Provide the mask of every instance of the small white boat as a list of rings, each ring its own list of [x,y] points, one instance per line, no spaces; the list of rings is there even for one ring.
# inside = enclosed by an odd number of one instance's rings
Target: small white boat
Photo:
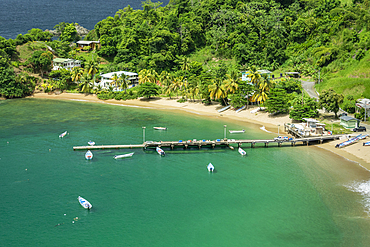
[[[87,160],[91,160],[93,157],[93,155],[91,151],[89,150],[85,153],[85,157]]]
[[[152,127],[156,130],[167,130],[167,128],[165,127]]]
[[[232,106],[230,105],[227,106],[217,111],[220,113],[230,108]]]
[[[244,133],[245,132],[244,128],[243,130],[229,130],[230,133]]]
[[[246,156],[246,151],[245,151],[241,148],[239,147],[238,151],[240,154],[244,156],[245,154]]]
[[[79,203],[86,209],[90,209],[92,208],[92,204],[85,199],[80,196],[78,198]]]
[[[159,155],[164,156],[165,154],[165,153],[160,147],[156,147],[156,150]]]
[[[114,158],[117,159],[128,157],[129,157],[133,156],[134,152],[130,153],[121,155],[115,155]]]
[[[95,142],[94,142],[90,140],[90,141],[87,143],[91,146],[95,145]]]
[[[212,163],[209,163],[207,167],[207,168],[209,172],[213,172],[214,170],[214,165],[213,167]]]
[[[370,146],[370,141],[368,142],[363,143],[363,146]]]
[[[241,111],[246,108],[246,105],[244,105],[244,106],[236,110],[236,114],[237,113]]]
[[[61,138],[63,138],[67,133],[67,131],[64,132],[58,136]]]

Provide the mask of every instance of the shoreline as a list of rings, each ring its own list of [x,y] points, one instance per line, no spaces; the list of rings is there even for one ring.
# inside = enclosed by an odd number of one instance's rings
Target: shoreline
[[[179,110],[194,114],[201,115],[207,117],[223,117],[227,119],[251,123],[258,125],[261,125],[261,131],[267,131],[273,133],[284,133],[284,123],[292,123],[292,122],[288,115],[270,117],[267,112],[250,113],[259,107],[255,105],[251,105],[246,109],[238,113],[232,110],[227,110],[221,113],[220,114],[217,110],[224,108],[218,103],[212,102],[213,104],[206,106],[198,101],[200,100],[194,102],[190,101],[183,103],[177,102],[177,98],[166,98],[140,99],[122,101],[112,100],[99,100],[96,95],[87,95],[75,93],[62,93],[57,95],[44,93],[36,93],[33,95],[26,98],[37,98],[63,100],[68,100],[86,102],[105,104],[118,105],[130,107],[151,108],[161,110]],[[343,141],[342,140],[338,140],[318,145],[317,147],[324,149],[351,161],[357,163],[365,169],[370,171],[370,148],[362,145],[362,143],[368,141],[365,139],[342,149],[335,148],[335,145]]]

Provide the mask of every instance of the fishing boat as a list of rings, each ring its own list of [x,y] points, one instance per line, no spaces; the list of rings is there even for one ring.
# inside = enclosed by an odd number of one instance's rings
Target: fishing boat
[[[213,167],[212,163],[209,163],[207,167],[207,168],[209,172],[213,172],[214,170],[214,165]]]
[[[363,143],[363,146],[370,146],[370,141],[368,142]]]
[[[58,136],[61,138],[63,138],[67,133],[67,131],[64,132]]]
[[[93,155],[91,151],[89,150],[85,153],[85,157],[87,160],[91,160],[93,157]]]
[[[217,111],[220,113],[230,108],[232,106],[230,105],[227,106]]]
[[[244,106],[236,110],[236,114],[237,113],[241,111],[246,108],[246,105],[244,105]]]
[[[134,152],[131,153],[119,155],[115,155],[114,158],[117,159],[129,157],[132,157],[134,153]]]
[[[87,143],[91,146],[95,145],[95,142],[94,142],[90,140],[90,141]]]
[[[165,153],[160,147],[156,147],[156,150],[159,155],[164,156],[165,154]]]
[[[152,127],[156,130],[167,130],[167,128],[165,127]]]
[[[243,130],[229,130],[230,133],[244,133],[245,132],[244,128]]]
[[[88,209],[88,210],[92,208],[92,204],[85,199],[80,196],[78,198],[79,203],[86,209]]]
[[[244,156],[245,154],[246,156],[246,151],[245,151],[241,148],[239,147],[238,151],[240,154]]]
[[[357,136],[352,138],[344,142],[340,143],[335,146],[337,148],[341,148],[347,146],[356,142],[360,140],[360,137],[363,135],[359,135]]]

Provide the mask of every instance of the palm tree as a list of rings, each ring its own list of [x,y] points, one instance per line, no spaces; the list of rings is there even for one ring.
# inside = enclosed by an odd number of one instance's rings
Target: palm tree
[[[93,77],[95,76],[95,75],[98,71],[98,62],[96,60],[92,60],[90,61],[89,61],[86,67],[86,69],[87,73]]]
[[[160,80],[163,87],[163,92],[169,96],[171,100],[171,95],[172,89],[171,91],[171,86],[173,79],[171,74],[165,71],[163,71],[160,75]]]
[[[122,73],[119,78],[120,86],[120,88],[125,90],[125,93],[127,88],[128,88],[128,84],[130,83],[129,77],[124,73]]]
[[[81,86],[81,91],[85,93],[89,93],[91,88],[91,77],[88,73],[84,73],[81,78],[81,82],[83,82],[79,85]]]
[[[224,85],[222,83],[221,79],[216,78],[218,79],[213,79],[212,82],[214,84],[209,85],[208,89],[210,93],[210,97],[216,99],[222,98],[223,99],[227,96],[225,90]],[[224,103],[226,104],[225,100]]]
[[[182,79],[181,77],[178,77],[174,78],[174,79],[172,83],[172,87],[171,87],[173,91],[176,91],[176,97],[178,97],[178,90],[181,89],[182,83]]]
[[[112,76],[111,80],[112,78],[112,82],[111,83],[113,87],[114,85],[117,90],[119,83],[119,78],[117,74],[116,73]]]
[[[189,58],[185,57],[181,60],[180,65],[181,63],[181,68],[184,72],[185,70],[185,79],[187,79],[186,75],[186,71],[189,70],[190,70],[190,63]]]
[[[197,96],[198,95],[200,91],[200,87],[199,78],[191,78],[191,79],[188,85],[189,94],[193,97],[193,101],[195,101],[195,96]]]
[[[234,70],[230,72],[232,73],[226,75],[228,79],[224,80],[224,84],[226,91],[227,92],[231,93],[235,93],[237,90],[241,81],[242,80],[238,77],[238,73]]]
[[[150,82],[150,71],[146,69],[144,69],[140,71],[139,74],[139,84],[144,84],[142,83]]]
[[[83,69],[80,67],[73,67],[71,74],[71,80],[75,82],[76,83],[80,80],[82,75],[83,75]]]
[[[251,81],[254,85],[258,85],[258,84],[261,79],[261,75],[258,71],[258,69],[254,66],[252,66],[250,67],[248,72],[249,72],[248,76],[251,80]]]
[[[265,79],[262,79],[256,87],[256,90],[252,98],[254,100],[258,102],[258,103],[262,103],[266,101],[268,98],[269,84]]]

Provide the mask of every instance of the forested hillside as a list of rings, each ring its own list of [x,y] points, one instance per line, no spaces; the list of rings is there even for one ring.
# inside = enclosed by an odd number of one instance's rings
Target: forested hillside
[[[368,96],[369,73],[366,61],[370,58],[368,48],[370,44],[370,21],[369,0],[340,1],[336,0],[268,0],[257,1],[239,0],[172,0],[164,7],[160,2],[154,3],[149,0],[142,3],[142,9],[134,10],[129,6],[118,11],[113,17],[109,17],[97,23],[94,29],[86,36],[84,40],[100,40],[101,48],[96,53],[111,63],[103,68],[100,64],[99,72],[122,70],[139,72],[143,70],[169,73],[176,77],[190,78],[197,75],[196,80],[215,79],[225,80],[229,72],[246,70],[251,67],[271,70],[278,74],[287,70],[300,72],[302,76],[311,77],[317,81],[320,72],[321,83],[319,89],[326,89],[332,83],[336,84],[349,76],[354,84],[359,77],[364,88],[357,96]],[[62,23],[58,27],[63,32],[59,40],[52,41],[49,33],[34,28],[25,35],[19,35],[15,40],[0,38],[0,94],[7,97],[21,97],[32,92],[36,86],[25,83],[25,74],[21,79],[18,73],[14,73],[14,68],[20,64],[16,46],[29,42],[44,41],[57,52],[54,56],[84,59],[68,44],[79,39],[72,24]],[[50,53],[46,50],[35,54],[32,59],[21,64],[36,72],[44,72],[50,69]]]

